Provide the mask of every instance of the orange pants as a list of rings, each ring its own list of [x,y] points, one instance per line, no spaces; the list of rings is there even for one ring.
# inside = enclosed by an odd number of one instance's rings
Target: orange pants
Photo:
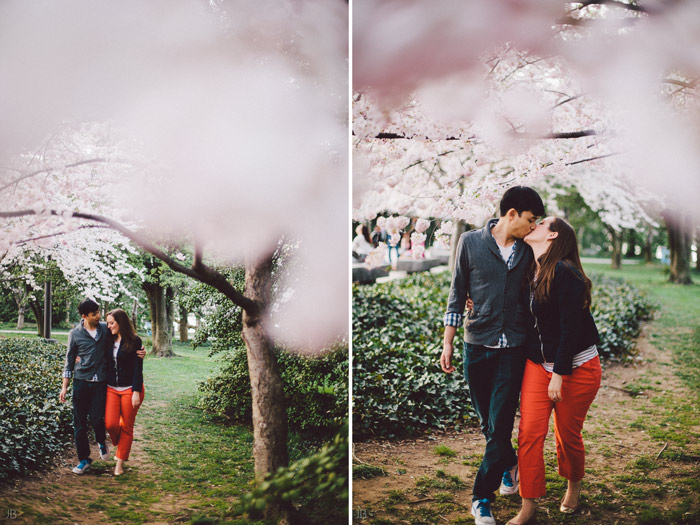
[[[555,403],[548,397],[548,387],[552,374],[546,371],[541,365],[528,360],[524,372],[521,393],[521,416],[518,439],[518,461],[520,481],[520,495],[524,498],[537,498],[545,495],[545,467],[543,453],[544,443],[549,427],[549,419],[553,409],[559,475],[571,481],[579,481],[584,477],[585,451],[581,432],[588,409],[595,398],[601,382],[601,369],[599,356],[572,370],[572,375],[564,375],[562,385],[562,401]]]
[[[124,460],[128,460],[132,444],[133,438],[135,417],[138,410],[133,408],[132,399],[132,388],[121,391],[116,390],[108,386],[105,413],[105,423],[106,429],[110,436],[113,445],[117,446],[117,451],[116,458]],[[145,393],[145,384],[141,393],[142,403]]]

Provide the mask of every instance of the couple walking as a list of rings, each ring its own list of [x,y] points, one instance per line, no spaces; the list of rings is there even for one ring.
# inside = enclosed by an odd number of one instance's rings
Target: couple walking
[[[447,373],[453,372],[453,339],[467,306],[464,339],[464,373],[486,442],[485,453],[474,483],[472,510],[477,525],[492,525],[496,523],[490,509],[496,490],[505,495],[520,492],[523,508],[508,524],[515,525],[527,523],[536,513],[536,499],[545,495],[545,471],[543,448],[553,410],[559,474],[569,481],[560,506],[562,513],[574,513],[578,508],[585,456],[581,432],[586,415],[600,385],[601,369],[597,349],[598,333],[590,312],[591,282],[582,270],[575,234],[570,225],[561,218],[549,217],[537,222],[544,214],[544,206],[538,194],[531,187],[515,186],[506,191],[500,203],[500,218],[490,220],[484,228],[465,233],[460,237],[446,314],[441,368]],[[511,435],[520,396],[520,418],[517,456],[511,443]]]
[[[109,459],[105,432],[109,432],[112,444],[117,445],[115,475],[124,474],[124,462],[129,458],[132,443],[135,416],[143,400],[144,391],[143,378],[143,359],[145,351],[125,310],[115,309],[106,314],[106,322],[101,322],[100,307],[96,302],[88,299],[80,303],[78,309],[82,319],[79,326],[70,331],[62,387],[59,397],[61,402],[65,402],[69,381],[73,377],[73,390],[72,394],[74,433],[79,463],[71,471],[76,474],[82,474],[89,469],[92,463],[87,431],[89,421],[94,430],[101,460]]]

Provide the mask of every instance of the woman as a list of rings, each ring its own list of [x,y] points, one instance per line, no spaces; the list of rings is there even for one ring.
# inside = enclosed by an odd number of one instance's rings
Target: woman
[[[553,409],[559,474],[568,480],[568,487],[560,506],[561,513],[574,513],[579,505],[581,481],[584,476],[585,452],[581,432],[587,412],[599,389],[601,378],[601,366],[596,346],[598,333],[590,311],[591,283],[582,269],[575,234],[571,226],[564,219],[551,217],[543,220],[524,240],[532,248],[535,261],[530,281],[530,308],[534,318],[532,332],[528,337],[528,357],[522,383],[518,460],[522,506],[519,514],[507,523],[514,525],[526,523],[535,516],[537,498],[545,495],[545,468],[543,454],[544,441],[548,431],[550,415]]]
[[[354,238],[352,244],[352,254],[354,258],[362,263],[373,248],[371,243],[368,229],[363,223],[357,226],[355,231],[357,235]]]
[[[116,309],[109,312],[106,317],[108,330],[112,333],[113,350],[108,369],[108,379],[107,398],[105,412],[105,425],[113,444],[117,446],[115,476],[123,474],[124,470],[124,463],[129,457],[133,436],[135,416],[143,400],[144,391],[143,378],[143,360],[137,356],[136,351],[142,347],[142,343],[125,311],[121,309]]]

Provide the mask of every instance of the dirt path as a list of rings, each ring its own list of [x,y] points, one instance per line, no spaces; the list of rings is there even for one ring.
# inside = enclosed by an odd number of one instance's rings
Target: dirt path
[[[545,446],[545,459],[547,467],[548,495],[541,499],[537,517],[539,523],[668,523],[667,519],[677,519],[679,523],[697,523],[692,516],[700,516],[700,455],[697,396],[690,396],[673,371],[668,353],[660,351],[643,335],[638,342],[639,353],[631,363],[605,366],[602,385],[584,426],[584,438],[587,449],[587,467],[581,511],[577,515],[564,517],[557,508],[566,486],[556,472],[553,431],[548,436]],[[474,424],[464,431],[438,434],[413,440],[358,443],[354,445],[354,463],[383,467],[386,474],[367,479],[353,479],[353,521],[359,523],[473,523],[469,508],[471,501],[471,486],[483,453],[484,439]],[[498,523],[504,523],[516,514],[520,498],[498,496],[493,508]],[[436,445],[444,445],[456,453],[454,457],[438,456],[435,451]]]
[[[34,523],[39,521],[49,523],[77,523],[82,524],[107,522],[107,518],[97,502],[107,493],[122,493],[124,484],[137,472],[142,476],[150,471],[150,466],[143,448],[143,442],[139,437],[142,433],[137,419],[135,438],[132,447],[131,458],[127,463],[128,472],[121,479],[113,476],[115,448],[110,448],[110,460],[106,462],[100,461],[97,446],[93,444],[91,455],[93,462],[92,468],[84,474],[79,476],[72,473],[71,468],[77,463],[74,447],[69,448],[63,457],[57,459],[53,468],[43,472],[33,473],[27,477],[10,481],[8,485],[0,489],[0,519],[7,523]]]
[[[146,448],[151,444],[143,438],[143,429],[137,417],[134,442],[124,476],[113,476],[115,447],[110,448],[110,458],[107,462],[100,461],[97,446],[92,444],[93,467],[83,475],[75,475],[70,471],[76,463],[75,449],[71,447],[66,451],[65,455],[57,460],[53,468],[15,480],[0,489],[0,522],[4,524],[35,523],[68,524],[129,523],[134,511],[138,514],[139,508],[148,507],[149,515],[163,515],[163,521],[143,521],[150,524],[173,523],[180,516],[185,522],[191,514],[188,504],[193,500],[182,494],[160,494],[157,501],[144,501],[135,495],[143,484],[152,482],[158,474],[157,468],[150,462]],[[108,506],[112,512],[116,506],[126,511],[124,520],[111,519],[105,511]]]

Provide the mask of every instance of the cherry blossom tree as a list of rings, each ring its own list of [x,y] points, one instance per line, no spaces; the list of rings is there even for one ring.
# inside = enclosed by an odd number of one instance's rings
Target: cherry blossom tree
[[[348,334],[347,221],[347,3],[340,1],[283,1],[272,6],[239,1],[201,2],[194,0],[116,3],[76,1],[29,5],[11,3],[0,6],[0,112],[0,144],[7,169],[2,183],[0,216],[8,221],[1,240],[6,247],[27,236],[28,227],[43,237],[82,227],[108,227],[180,273],[216,288],[242,310],[252,389],[255,471],[259,477],[287,463],[285,407],[273,346],[283,345],[311,353]],[[278,300],[273,297],[273,260],[281,242],[297,247]],[[237,289],[214,267],[220,264],[245,266],[245,289]],[[69,146],[50,159],[42,155],[41,145],[53,134],[70,136]],[[187,246],[193,260],[189,265],[168,254],[168,246]],[[36,182],[52,178],[61,192],[46,194]],[[26,158],[38,159],[39,167],[27,167]],[[281,509],[269,508],[271,518]]]
[[[443,3],[440,8],[415,1],[402,2],[358,0],[354,9],[354,132],[355,180],[354,217],[366,219],[381,209],[479,223],[494,211],[493,197],[515,182],[541,187],[553,178],[566,185],[585,184],[590,172],[605,173],[610,194],[620,195],[620,216],[611,222],[624,223],[630,195],[613,190],[630,183],[662,199],[675,224],[700,223],[696,198],[700,184],[694,174],[700,166],[700,157],[693,143],[697,140],[700,117],[696,87],[699,70],[698,5],[692,2],[620,1],[565,3],[550,1]]]

